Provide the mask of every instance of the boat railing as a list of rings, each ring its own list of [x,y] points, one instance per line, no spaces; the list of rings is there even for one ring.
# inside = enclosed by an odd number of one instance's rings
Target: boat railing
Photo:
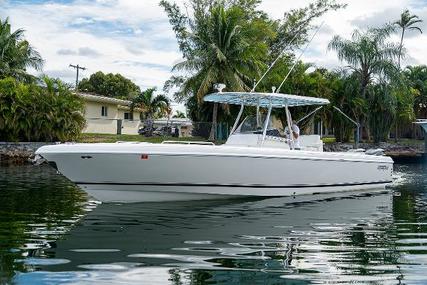
[[[168,140],[170,141],[164,141],[160,144],[181,144],[198,145],[210,145],[214,146],[215,144],[211,142],[197,141],[174,141]]]

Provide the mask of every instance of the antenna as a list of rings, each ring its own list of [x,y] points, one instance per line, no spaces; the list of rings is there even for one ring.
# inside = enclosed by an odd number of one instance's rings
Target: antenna
[[[291,73],[302,56],[305,52],[312,41],[322,26],[323,26],[324,22],[324,20],[318,28],[317,28],[315,32],[312,36],[309,42],[308,42],[303,50],[287,74],[282,82],[277,89],[277,93],[279,93],[283,85],[288,78]]]
[[[272,63],[266,71],[261,77],[254,85],[254,86],[251,91],[252,92],[254,92],[256,88],[259,84],[270,71],[272,68],[274,66],[285,51],[287,48],[287,47],[291,45],[298,35],[298,32],[296,32],[294,36],[289,43],[288,42],[285,46],[274,61]]]

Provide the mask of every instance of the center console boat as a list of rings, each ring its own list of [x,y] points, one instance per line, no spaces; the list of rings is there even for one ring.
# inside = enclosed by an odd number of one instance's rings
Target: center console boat
[[[291,120],[289,108],[297,106],[324,105],[329,103],[327,99],[274,93],[240,92],[218,92],[206,96],[204,101],[225,104],[236,104],[242,106],[226,143],[218,146],[208,142],[164,142],[160,144],[126,142],[128,143],[64,144],[45,146],[35,152],[56,167],[61,173],[89,194],[102,202],[133,202],[213,199],[249,196],[268,197],[287,196],[379,188],[383,188],[392,181],[393,160],[385,156],[375,156],[362,153],[343,153],[323,152],[323,144],[319,136],[300,136],[300,148],[295,149],[293,140],[277,136],[277,130],[272,129],[270,123],[272,108],[285,108],[287,116],[287,125],[291,130]],[[257,107],[257,117],[255,121],[248,118],[242,120],[244,107]],[[265,119],[261,120],[260,108],[264,108]]]

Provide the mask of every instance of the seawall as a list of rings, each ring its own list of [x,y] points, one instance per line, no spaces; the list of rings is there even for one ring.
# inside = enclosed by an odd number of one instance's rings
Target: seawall
[[[395,143],[385,142],[377,144],[369,143],[359,143],[358,147],[366,150],[371,149],[376,149],[380,148],[384,150],[385,155],[392,157],[396,161],[415,161],[424,157],[425,155],[425,146],[423,140],[418,143],[409,143],[401,142]],[[345,152],[355,148],[354,144],[346,143],[328,143],[324,145],[324,152]]]
[[[31,161],[35,156],[35,151],[42,146],[47,145],[55,144],[56,143],[36,142],[0,142],[0,165],[13,165],[31,163]]]

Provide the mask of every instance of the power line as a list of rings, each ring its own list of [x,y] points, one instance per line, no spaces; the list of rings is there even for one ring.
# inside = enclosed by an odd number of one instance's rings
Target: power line
[[[75,85],[76,92],[78,89],[79,73],[79,70],[86,70],[86,68],[84,67],[79,66],[79,64],[75,65],[70,64],[69,67],[71,67],[75,69],[76,69],[76,87]]]

